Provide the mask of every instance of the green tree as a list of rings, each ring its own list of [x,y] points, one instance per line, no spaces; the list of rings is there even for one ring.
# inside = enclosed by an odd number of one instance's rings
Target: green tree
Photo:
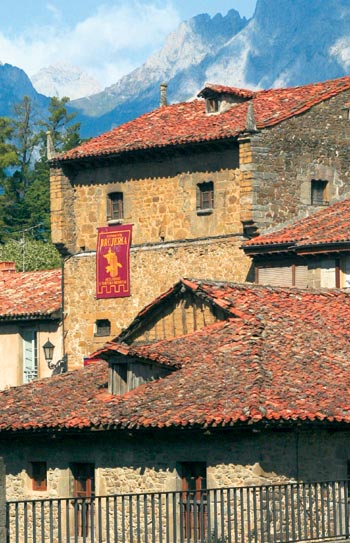
[[[71,124],[78,112],[73,112],[69,113],[67,107],[70,100],[68,97],[58,98],[53,96],[50,100],[49,109],[49,116],[47,121],[42,124],[45,128],[45,133],[42,135],[46,138],[46,133],[50,132],[55,151],[60,152],[66,151],[76,146],[80,143],[80,122]]]
[[[22,237],[20,240],[11,240],[1,245],[0,243],[0,261],[15,261],[17,271],[30,271],[57,268],[61,266],[61,258],[55,246],[50,242]]]
[[[15,146],[10,142],[13,134],[13,130],[10,119],[4,118],[0,118],[0,242],[5,238],[8,231],[11,230],[11,218],[20,197],[13,175],[13,168],[18,165],[18,159]]]
[[[24,194],[29,186],[33,177],[32,173],[34,154],[40,142],[40,137],[38,132],[40,125],[40,121],[38,118],[38,114],[33,105],[31,99],[25,95],[22,101],[14,106],[14,110],[15,116],[12,122],[13,130],[12,138],[15,145],[18,158],[17,179],[22,186]]]
[[[67,109],[69,98],[65,97],[61,99],[56,97],[51,97],[48,110],[49,114],[48,118],[45,122],[41,122],[41,130],[38,136],[40,138],[39,157],[35,163],[32,173],[33,179],[26,194],[25,201],[26,208],[30,214],[31,219],[28,224],[33,227],[37,224],[41,224],[44,228],[38,230],[37,237],[44,236],[50,233],[50,193],[49,178],[50,174],[46,151],[47,137],[47,131],[51,136],[55,151],[60,152],[66,151],[80,143],[80,123],[72,123],[77,114],[76,112],[69,113]]]
[[[0,119],[0,258],[14,260],[19,263],[24,261],[20,243],[23,231],[29,231],[35,239],[26,241],[25,247],[26,269],[41,269],[59,265],[58,254],[52,244],[43,243],[50,238],[50,204],[49,165],[46,155],[46,135],[49,130],[56,152],[66,151],[80,143],[80,123],[72,123],[77,113],[70,113],[67,108],[69,98],[51,98],[46,120],[39,120],[29,98],[25,96],[20,104],[15,106],[15,117],[12,122],[7,119]]]

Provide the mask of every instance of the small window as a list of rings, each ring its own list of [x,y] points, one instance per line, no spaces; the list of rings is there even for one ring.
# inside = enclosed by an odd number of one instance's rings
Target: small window
[[[108,194],[107,209],[107,220],[120,220],[124,217],[123,202],[123,192],[116,192]]]
[[[219,100],[215,98],[208,98],[206,101],[206,109],[207,113],[214,113],[219,111]]]
[[[111,325],[109,320],[107,319],[99,319],[101,320],[96,320],[95,325],[95,336],[100,337],[106,336],[110,336],[111,334]]]
[[[323,205],[328,204],[328,199],[327,188],[328,182],[323,180],[312,180],[311,183],[311,204],[314,205]]]
[[[201,183],[197,185],[197,211],[211,211],[214,207],[214,186],[212,181],[208,181],[210,182]]]
[[[37,462],[31,462],[31,470],[32,490],[37,491],[47,491],[47,466],[46,462],[39,461]]]

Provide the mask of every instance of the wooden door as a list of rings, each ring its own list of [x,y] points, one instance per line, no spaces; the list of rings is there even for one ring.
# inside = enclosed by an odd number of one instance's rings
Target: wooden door
[[[79,500],[74,500],[75,534],[80,537],[87,537],[91,524],[91,515],[94,515],[93,503],[91,499],[95,493],[94,463],[74,463],[71,467],[73,478],[73,494],[74,498],[79,498]]]
[[[189,540],[193,539],[199,541],[204,538],[206,532],[207,516],[206,474],[206,462],[182,462],[182,492],[183,522],[184,535],[185,539]]]

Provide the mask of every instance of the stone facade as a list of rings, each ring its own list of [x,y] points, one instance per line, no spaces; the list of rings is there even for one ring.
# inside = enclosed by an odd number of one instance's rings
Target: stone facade
[[[1,439],[0,450],[6,464],[7,500],[49,497],[53,498],[73,496],[71,463],[91,463],[95,466],[95,495],[170,491],[181,490],[181,465],[187,462],[202,462],[206,464],[207,488],[260,485],[293,481],[344,480],[348,477],[348,461],[350,457],[350,435],[348,431],[306,430],[264,431],[260,433],[242,429],[238,431],[233,430],[198,432],[192,431],[190,436],[186,431],[175,434],[158,431],[152,434],[105,432],[88,436],[56,436],[52,438],[38,436],[31,438],[18,437],[10,440]],[[34,461],[45,461],[47,465],[47,491],[34,491],[31,486],[30,465]]]
[[[80,366],[83,358],[119,333],[135,316],[140,309],[182,276],[237,281],[254,280],[250,260],[240,248],[247,235],[265,231],[314,212],[320,208],[311,204],[311,180],[327,181],[327,199],[331,202],[344,196],[350,189],[350,157],[349,153],[350,125],[344,105],[350,98],[348,90],[313,107],[305,113],[270,128],[244,135],[236,141],[203,145],[199,147],[182,145],[170,150],[156,149],[113,158],[103,157],[67,164],[61,169],[56,166],[51,173],[52,239],[66,257],[64,272],[65,347],[71,369]],[[95,300],[95,252],[98,227],[107,226],[107,197],[112,192],[123,192],[124,213],[123,222],[133,224],[133,243],[131,257],[131,297],[123,299]],[[197,210],[198,185],[210,181],[214,184],[214,208],[203,214]],[[95,337],[95,322],[100,319],[110,319],[112,333],[107,337]]]
[[[328,181],[327,199],[330,204],[350,192],[350,157],[349,153],[350,137],[350,124],[345,104],[350,98],[350,93],[346,91],[314,107],[305,113],[287,120],[274,127],[260,131],[251,138],[252,160],[251,168],[252,172],[251,198],[252,212],[252,219],[261,233],[308,215],[321,208],[311,204],[311,179]]]

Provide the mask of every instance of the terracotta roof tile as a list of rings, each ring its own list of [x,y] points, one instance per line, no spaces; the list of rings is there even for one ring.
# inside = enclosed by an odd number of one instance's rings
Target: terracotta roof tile
[[[61,269],[30,272],[0,272],[0,320],[27,318],[37,318],[43,316],[50,316],[51,314],[60,310],[62,304],[61,299]]]
[[[316,251],[319,245],[350,244],[350,233],[349,229],[350,215],[350,199],[347,199],[330,206],[316,213],[298,221],[293,224],[286,227],[267,234],[261,235],[246,242],[241,246],[249,253],[254,252],[254,247],[258,248],[268,246],[270,250],[275,246],[286,245],[289,250],[297,250],[307,246],[314,246]]]
[[[225,139],[234,138],[245,130],[248,102],[238,104],[223,113],[211,115],[206,113],[204,100],[195,100],[191,102],[174,104],[156,109],[114,129],[88,141],[78,147],[56,157],[52,163],[93,157],[113,155],[139,150]],[[244,89],[231,88],[231,93],[245,97],[253,96],[249,102],[253,103],[256,124],[259,129],[271,126],[291,117],[298,115],[308,110],[313,106],[342,92],[350,89],[350,76],[342,78],[293,88],[273,89],[255,92]],[[230,92],[230,88],[217,85],[212,87]]]
[[[194,427],[220,426],[267,421],[336,421],[350,423],[350,295],[343,291],[314,291],[190,280],[198,286],[197,292],[213,298],[225,297],[232,309],[239,308],[245,316],[221,321],[188,335],[146,346],[129,348],[131,353],[150,359],[156,354],[179,365],[180,369],[161,379],[146,383],[121,396],[113,396],[107,393],[107,364],[101,361],[76,371],[0,392],[0,431],[65,430],[100,428]]]

